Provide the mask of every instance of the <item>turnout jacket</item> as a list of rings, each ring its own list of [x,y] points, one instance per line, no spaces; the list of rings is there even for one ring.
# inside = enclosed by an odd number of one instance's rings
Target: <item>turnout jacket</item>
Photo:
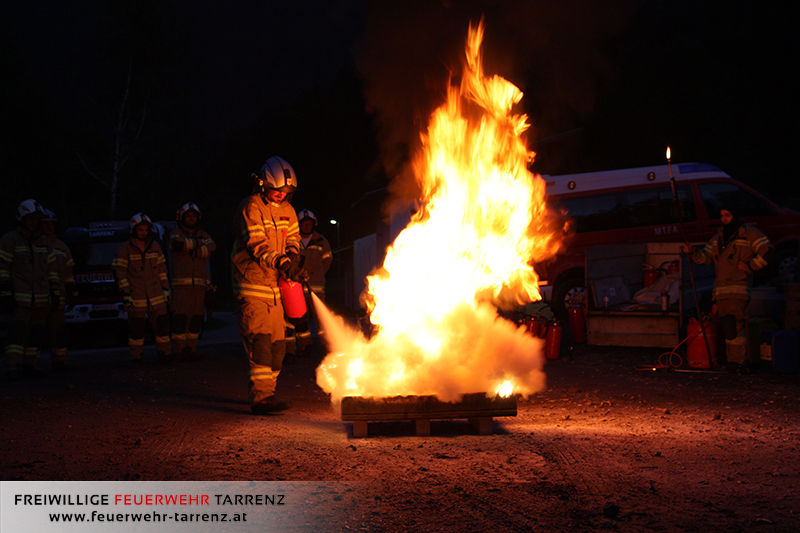
[[[19,230],[15,229],[3,236],[0,240],[0,292],[13,294],[17,303],[21,307],[36,307],[49,306],[51,289],[57,290],[59,286],[58,273],[56,267],[56,260],[50,243],[46,236],[40,233],[36,233],[31,236],[27,236]]]
[[[201,288],[206,289],[209,278],[208,259],[212,252],[216,249],[216,245],[208,233],[198,228],[193,232],[182,226],[169,233],[169,245],[172,252],[172,280],[171,284],[173,288]]]
[[[726,298],[749,298],[752,282],[753,272],[763,269],[767,264],[766,256],[771,255],[772,247],[767,237],[759,230],[743,223],[728,241],[724,243],[722,228],[718,230],[717,234],[701,249],[694,249],[690,257],[698,264],[715,264],[716,274],[713,291],[713,299]],[[740,270],[738,266],[740,261],[748,265],[749,271]]]
[[[301,238],[300,245],[300,253],[305,259],[303,267],[309,275],[309,285],[314,292],[322,292],[325,288],[325,276],[332,262],[332,254],[330,245],[326,238],[314,230],[307,245],[304,245]]]
[[[146,309],[148,299],[153,307],[166,304],[164,293],[169,287],[165,258],[160,246],[154,239],[150,238],[146,242],[144,251],[135,246],[132,238],[120,245],[116,252],[112,265],[119,288],[122,293],[132,295],[134,302],[134,307]]]
[[[277,282],[279,275],[274,262],[279,256],[289,253],[299,254],[299,228],[295,209],[286,201],[276,205],[257,193],[244,199],[240,204],[234,222],[236,237],[231,258],[234,297],[245,296],[270,300],[277,304],[280,298]]]
[[[74,263],[69,247],[62,241],[56,238],[52,242],[52,248],[56,266],[59,281],[60,297],[60,304],[65,306],[67,294],[66,286],[74,286],[75,282],[73,273]]]

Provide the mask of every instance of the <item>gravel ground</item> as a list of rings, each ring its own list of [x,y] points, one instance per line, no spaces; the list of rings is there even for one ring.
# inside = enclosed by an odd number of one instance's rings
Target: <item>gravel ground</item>
[[[432,421],[430,436],[417,436],[411,422],[373,422],[367,438],[353,438],[352,425],[341,421],[327,397],[315,384],[315,369],[322,357],[291,358],[279,379],[278,394],[292,402],[291,410],[269,417],[250,416],[246,397],[245,366],[240,343],[224,342],[205,346],[206,360],[161,368],[150,345],[144,370],[130,370],[125,348],[93,349],[71,354],[81,371],[15,383],[0,382],[0,472],[3,480],[269,480],[342,482],[346,490],[334,499],[347,510],[328,519],[329,531],[593,531],[601,528],[622,531],[800,531],[799,376],[762,373],[747,375],[713,373],[636,370],[638,365],[656,363],[661,350],[565,346],[560,359],[547,362],[548,390],[518,403],[517,417],[494,418],[493,435],[478,435],[466,420]],[[43,357],[42,367],[49,371],[49,361]]]

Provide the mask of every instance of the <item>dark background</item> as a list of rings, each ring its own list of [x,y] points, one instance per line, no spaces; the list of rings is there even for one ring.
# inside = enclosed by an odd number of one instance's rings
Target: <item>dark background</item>
[[[220,3],[209,0],[141,0],[5,3],[0,16],[0,212],[9,230],[17,203],[31,196],[59,215],[61,229],[109,219],[126,220],[140,210],[157,220],[170,220],[185,201],[197,202],[203,210],[203,225],[221,246],[213,262],[217,280],[227,279],[227,259],[233,239],[229,225],[239,201],[251,191],[251,177],[270,156],[279,155],[294,165],[300,183],[292,205],[316,212],[321,228],[336,249],[373,232],[385,213],[386,190],[414,195],[408,165],[431,111],[443,101],[449,75],[458,76],[468,25],[485,17],[485,73],[508,78],[525,92],[519,111],[529,114],[528,145],[538,153],[532,171],[557,174],[662,164],[669,144],[675,162],[697,161],[714,164],[782,204],[796,206],[800,190],[790,162],[798,144],[797,7],[687,0],[435,1],[371,2],[354,0]],[[114,205],[109,187],[113,175],[119,184]],[[339,235],[329,219],[341,220]]]

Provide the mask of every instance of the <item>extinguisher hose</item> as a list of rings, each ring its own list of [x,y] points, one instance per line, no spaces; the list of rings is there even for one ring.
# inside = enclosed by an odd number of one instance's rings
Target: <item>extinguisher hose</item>
[[[703,320],[700,329],[688,336],[674,347],[671,351],[660,354],[657,365],[640,365],[635,368],[638,370],[644,371],[667,370],[671,370],[676,369],[682,365],[683,361],[682,357],[677,352],[678,348],[700,335],[702,333],[706,337],[705,329],[710,322]]]

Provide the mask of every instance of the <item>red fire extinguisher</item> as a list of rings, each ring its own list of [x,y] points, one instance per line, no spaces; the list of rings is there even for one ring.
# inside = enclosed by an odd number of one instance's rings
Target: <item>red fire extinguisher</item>
[[[572,331],[574,343],[582,343],[586,342],[585,323],[585,315],[584,308],[579,305],[569,307],[568,314],[569,324]]]
[[[301,318],[305,315],[307,310],[303,288],[301,283],[285,279],[281,277],[278,282],[285,313],[288,318],[293,319]]]
[[[677,273],[680,271],[680,263],[678,260],[674,260],[670,262],[668,269],[668,274]]]
[[[535,337],[541,338],[545,338],[547,330],[547,322],[545,318],[539,317],[531,317],[524,321],[526,329],[528,333]]]
[[[643,286],[648,287],[652,285],[658,281],[660,274],[659,270],[653,269],[649,269],[644,271],[643,278]]]
[[[562,331],[562,327],[557,322],[553,321],[549,326],[547,330],[545,352],[546,357],[553,360],[558,359],[560,351],[560,346]]]

